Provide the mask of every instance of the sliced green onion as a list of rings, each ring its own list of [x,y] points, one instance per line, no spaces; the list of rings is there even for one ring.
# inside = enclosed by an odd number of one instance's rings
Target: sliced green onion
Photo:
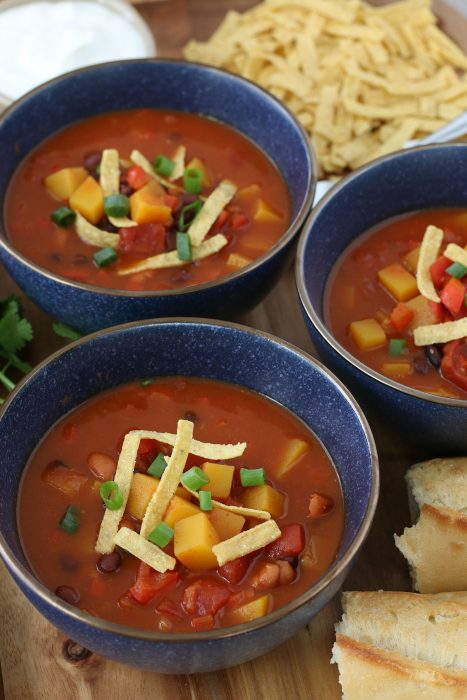
[[[261,485],[265,484],[265,472],[264,468],[251,469],[241,468],[240,471],[240,479],[242,486],[246,487],[253,486]]]
[[[118,254],[114,249],[110,247],[106,247],[98,251],[93,255],[93,259],[96,265],[100,267],[105,267],[115,262],[118,258]]]
[[[202,171],[194,168],[185,168],[183,176],[183,187],[186,192],[193,194],[199,194],[202,189],[202,183],[203,175]]]
[[[212,495],[210,491],[199,491],[199,503],[201,511],[212,511]]]
[[[152,163],[153,168],[155,172],[164,177],[169,177],[172,173],[175,167],[175,162],[160,154],[155,157]]]
[[[194,220],[202,208],[203,204],[200,200],[195,200],[195,201],[183,207],[180,213],[178,225],[181,232],[185,232]],[[185,218],[187,214],[192,211],[194,211],[194,217],[190,223],[185,223]]]
[[[116,217],[126,217],[129,212],[129,201],[128,197],[122,194],[115,194],[104,197],[104,211],[107,216]]]
[[[451,276],[460,279],[467,274],[467,267],[462,264],[458,262],[455,262],[449,266],[445,271]]]
[[[71,327],[65,324],[58,322],[57,323],[53,323],[52,327],[55,334],[61,337],[71,340],[75,340],[80,339],[83,335],[82,333]]]
[[[80,526],[80,513],[77,508],[70,504],[66,510],[63,516],[60,521],[59,526],[60,528],[69,534],[73,534],[77,532]]]
[[[96,166],[95,171],[96,175],[100,176],[101,172],[101,163],[100,163]]]
[[[51,217],[52,221],[58,226],[65,228],[75,222],[76,218],[76,214],[73,210],[68,207],[60,207],[52,212]]]
[[[99,492],[102,499],[107,509],[112,510],[118,510],[123,504],[123,496],[119,487],[117,483],[113,481],[107,481],[102,484]]]
[[[155,381],[151,378],[145,378],[140,380],[140,385],[144,387],[151,385]]]
[[[395,356],[400,355],[405,348],[407,343],[406,339],[390,339],[389,344],[389,354]]]
[[[164,455],[160,452],[148,468],[147,473],[158,478],[160,478],[164,472],[167,466]]]
[[[162,548],[166,547],[172,539],[174,535],[174,531],[172,528],[162,521],[151,531],[148,537],[149,541]]]
[[[193,491],[197,491],[203,486],[209,483],[209,479],[205,473],[198,467],[193,467],[183,474],[181,478],[181,482],[188,488]]]
[[[187,233],[177,232],[176,237],[176,243],[178,256],[180,260],[188,262],[192,262],[192,251],[191,242],[189,237]]]

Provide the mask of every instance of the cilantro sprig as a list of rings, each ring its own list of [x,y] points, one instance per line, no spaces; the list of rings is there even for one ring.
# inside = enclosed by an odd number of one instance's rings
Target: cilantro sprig
[[[28,363],[21,360],[18,354],[33,337],[33,330],[31,325],[25,317],[19,298],[14,295],[0,301],[0,358],[6,361],[0,371],[0,383],[10,392],[15,388],[16,384],[8,375],[10,368],[14,368],[18,370],[23,374],[27,374],[32,368]],[[4,402],[0,399],[0,404]]]

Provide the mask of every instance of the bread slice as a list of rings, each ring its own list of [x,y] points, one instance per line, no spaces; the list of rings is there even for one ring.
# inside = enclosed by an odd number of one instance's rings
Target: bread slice
[[[395,544],[409,562],[415,590],[424,593],[467,590],[467,457],[437,459],[414,465],[406,474],[413,523],[419,514],[418,523],[410,528],[406,528],[401,536],[395,536]]]
[[[376,592],[350,592],[343,595],[343,619],[336,627],[336,641],[334,645],[332,661],[338,664],[344,700],[465,700],[467,696],[467,592],[424,595],[413,593],[380,591]]]

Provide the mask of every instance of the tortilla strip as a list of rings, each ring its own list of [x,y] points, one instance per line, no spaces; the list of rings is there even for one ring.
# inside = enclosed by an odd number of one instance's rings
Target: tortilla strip
[[[455,262],[459,263],[467,267],[467,250],[455,244],[449,243],[444,252],[444,256]]]
[[[227,444],[222,444],[204,443],[192,438],[190,446],[190,454],[212,461],[227,460],[242,456],[247,446],[247,443]],[[176,441],[177,435],[170,433],[142,430],[135,430],[128,434],[136,435],[141,439],[153,439],[164,444],[174,446]]]
[[[166,253],[161,253],[141,261],[141,262],[116,271],[118,275],[123,276],[143,271],[182,266],[190,263],[180,259],[176,250]],[[195,261],[208,257],[221,250],[228,243],[227,238],[220,232],[197,247],[193,247],[192,252],[192,260]]]
[[[265,520],[271,519],[271,516],[269,512],[255,509],[247,508],[242,506],[230,505],[224,504],[224,503],[213,499],[212,502],[213,507],[215,506],[223,510],[229,511],[233,513],[247,517],[250,517]],[[194,497],[199,501],[200,497],[199,493],[190,489],[184,484],[181,485]]]
[[[117,533],[114,539],[115,544],[121,547],[141,560],[160,573],[164,573],[168,570],[173,570],[176,565],[176,560],[162,550],[156,545],[151,543],[139,534],[126,527],[122,527]]]
[[[416,274],[417,285],[420,293],[428,299],[434,302],[439,302],[440,299],[433,282],[430,271],[430,267],[438,258],[444,235],[443,230],[433,225],[429,225],[424,234],[420,248]]]
[[[263,547],[277,539],[281,536],[281,531],[275,520],[268,520],[248,530],[241,532],[233,537],[213,546],[212,550],[217,559],[219,566],[222,566],[228,562],[246,555]]]
[[[194,247],[200,246],[214,223],[224,208],[232,199],[238,188],[231,182],[227,180],[223,180],[209,196],[205,202],[202,209],[189,228],[188,232],[191,242]]]
[[[130,160],[136,165],[142,168],[150,177],[159,181],[163,185],[167,188],[177,189],[181,191],[183,189],[179,187],[165,178],[157,174],[154,170],[150,162],[141,152],[137,150],[133,150],[130,156]]]
[[[114,548],[114,538],[118,531],[118,527],[121,519],[124,513],[131,485],[138,450],[141,437],[133,432],[131,432],[125,435],[116,470],[113,480],[118,485],[123,497],[123,502],[121,507],[116,510],[112,510],[106,509],[101,524],[97,541],[94,549],[101,554],[108,554],[112,552]]]
[[[185,169],[186,148],[183,144],[177,147],[172,159],[175,164],[175,166],[169,179],[170,179],[171,183],[176,180],[182,177]]]
[[[104,197],[120,193],[120,169],[119,152],[115,149],[103,149],[100,167],[100,184]],[[109,216],[108,219],[116,228],[127,228],[137,226],[137,223],[126,217],[113,217]]]
[[[152,531],[161,521],[168,506],[179,484],[190,450],[190,446],[193,434],[193,430],[194,426],[193,422],[185,420],[178,420],[177,433],[171,456],[163,473],[158,486],[150,500],[145,512],[140,531],[142,537],[147,538]]]
[[[97,228],[87,221],[79,212],[75,211],[76,217],[75,228],[80,239],[86,244],[101,248],[110,247],[115,249],[119,246],[120,237],[118,234],[107,232]]]
[[[437,324],[424,326],[420,326],[414,329],[414,339],[415,345],[420,346],[429,345],[439,343],[444,343],[467,336],[467,318],[463,318],[458,320]]]

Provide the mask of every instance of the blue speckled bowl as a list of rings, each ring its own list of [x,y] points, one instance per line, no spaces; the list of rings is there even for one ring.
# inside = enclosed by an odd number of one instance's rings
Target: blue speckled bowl
[[[296,279],[305,318],[310,334],[321,357],[346,383],[368,409],[383,419],[387,427],[416,447],[419,455],[467,453],[467,401],[435,396],[407,387],[380,374],[366,366],[339,344],[325,325],[323,315],[323,300],[328,276],[341,253],[358,235],[380,222],[399,214],[435,207],[467,207],[467,143],[421,147],[396,153],[375,161],[351,174],[334,187],[314,210],[304,227],[299,244],[296,265]]]
[[[374,442],[364,417],[350,394],[324,367],[299,350],[271,336],[240,326],[212,321],[163,320],[142,324],[130,324],[99,333],[72,344],[40,365],[21,385],[6,404],[0,424],[0,448],[2,495],[0,502],[0,554],[22,591],[41,613],[64,632],[84,646],[112,659],[160,672],[187,673],[210,671],[247,661],[275,647],[305,625],[329,600],[341,586],[370,528],[378,496],[379,476]],[[180,634],[151,633],[100,620],[67,604],[46,589],[30,572],[21,547],[16,520],[16,497],[23,467],[35,445],[53,424],[67,412],[101,391],[141,376],[190,375],[230,381],[260,392],[291,410],[311,428],[326,447],[341,479],[345,505],[345,521],[343,539],[334,564],[311,589],[286,606],[257,621],[209,632]]]
[[[138,292],[112,290],[67,280],[36,265],[15,250],[8,239],[4,224],[0,220],[0,259],[15,280],[30,297],[53,317],[87,332],[119,323],[161,316],[206,316],[220,318],[232,317],[251,308],[263,298],[277,281],[292,251],[294,241],[312,204],[316,180],[316,162],[306,133],[289,111],[273,97],[252,83],[224,71],[196,64],[166,60],[149,59],[105,64],[79,70],[53,80],[28,94],[4,113],[0,119],[0,209],[2,209],[8,182],[21,160],[37,145],[47,137],[70,123],[104,112],[142,107],[162,108],[207,115],[235,128],[260,146],[281,171],[288,185],[292,203],[292,221],[286,233],[267,253],[246,267],[219,280],[178,290]]]

